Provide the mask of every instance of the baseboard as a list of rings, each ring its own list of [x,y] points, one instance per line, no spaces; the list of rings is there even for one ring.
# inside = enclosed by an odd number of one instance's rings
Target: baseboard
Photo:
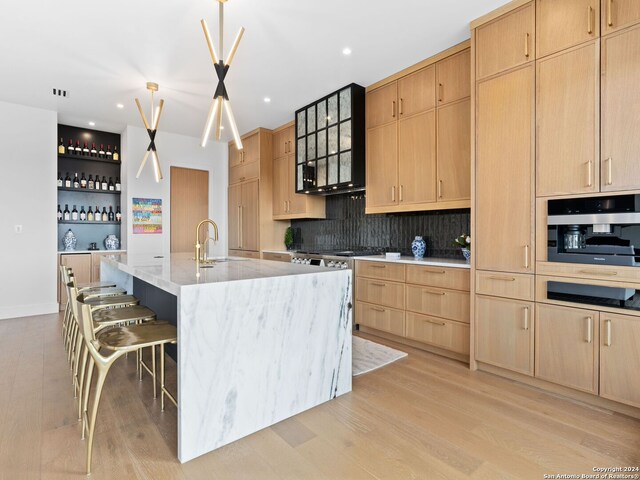
[[[0,307],[0,320],[49,314],[56,313],[59,311],[59,306],[57,302],[53,303],[24,305],[5,307]]]

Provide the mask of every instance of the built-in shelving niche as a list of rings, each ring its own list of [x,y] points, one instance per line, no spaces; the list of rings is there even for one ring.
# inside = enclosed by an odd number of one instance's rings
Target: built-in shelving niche
[[[57,249],[62,252],[64,248],[62,241],[64,234],[70,229],[75,233],[77,240],[76,250],[87,250],[90,243],[95,242],[100,250],[105,250],[104,239],[110,234],[115,234],[122,242],[120,222],[98,222],[62,221],[58,223],[57,242]],[[117,177],[121,179],[121,160],[103,159],[87,156],[66,154],[58,154],[58,172],[65,178],[67,171],[72,179],[77,171],[79,178],[84,171],[87,180],[90,175],[106,176],[107,180],[112,176],[114,183]],[[58,203],[63,211],[67,203],[70,211],[75,204],[79,212],[82,205],[86,211],[90,205],[94,210],[96,206],[104,207],[108,210],[111,205],[115,213],[117,206],[122,207],[121,200],[121,192],[67,188],[58,188]],[[58,125],[58,142],[62,137],[66,150],[69,140],[79,141],[83,147],[85,141],[90,147],[95,141],[96,147],[111,145],[112,150],[117,146],[117,151],[121,154],[121,140],[119,134],[75,127],[64,125]]]

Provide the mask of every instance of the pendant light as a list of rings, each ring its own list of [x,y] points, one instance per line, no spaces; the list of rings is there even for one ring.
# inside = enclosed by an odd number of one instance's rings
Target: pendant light
[[[142,171],[150,155],[152,158],[152,163],[156,182],[159,182],[163,177],[156,149],[155,141],[158,125],[165,101],[161,99],[157,108],[154,105],[154,93],[158,91],[159,87],[157,83],[147,82],[146,87],[151,93],[151,123],[150,125],[144,113],[138,98],[134,99],[140,113],[143,123],[149,136],[150,142],[141,164],[135,178],[139,178]]]
[[[245,29],[241,27],[235,39],[226,61],[223,58],[224,54],[223,45],[223,36],[224,28],[223,24],[224,16],[224,3],[228,0],[216,0],[219,4],[219,47],[220,56],[218,56],[212,42],[208,27],[206,21],[202,18],[201,23],[202,27],[213,64],[217,75],[218,81],[217,87],[212,100],[208,116],[203,133],[201,145],[204,147],[209,139],[214,120],[216,120],[216,138],[220,141],[222,126],[222,110],[225,110],[233,135],[237,149],[239,150],[243,148],[231,107],[224,81]]]

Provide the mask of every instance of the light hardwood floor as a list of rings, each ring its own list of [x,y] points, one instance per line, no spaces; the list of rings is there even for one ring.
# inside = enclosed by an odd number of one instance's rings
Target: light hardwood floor
[[[399,345],[392,346],[410,352],[408,357],[385,368],[354,379],[353,392],[183,465],[176,460],[176,412],[171,404],[161,414],[158,401],[152,400],[149,377],[142,384],[136,380],[134,358],[122,359],[110,372],[100,409],[94,451],[94,479],[296,479],[542,479],[545,473],[591,473],[594,466],[619,466],[640,465],[640,420],[589,407],[482,372],[472,372],[459,363]],[[84,479],[85,442],[80,439],[70,378],[62,345],[58,315],[0,321],[0,479]],[[167,371],[175,382],[175,364],[168,362]]]

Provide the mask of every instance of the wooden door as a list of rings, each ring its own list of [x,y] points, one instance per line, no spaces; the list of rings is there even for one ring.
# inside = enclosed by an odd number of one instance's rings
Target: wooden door
[[[476,58],[477,78],[480,79],[526,63],[535,59],[535,10],[533,1],[520,8],[506,14],[493,21],[476,28]]]
[[[400,118],[409,116],[435,108],[435,66],[432,65],[402,78],[398,81],[398,87],[399,114]]]
[[[60,264],[68,267],[72,269],[77,285],[91,282],[92,267],[91,260],[91,254],[69,254],[65,253],[60,255]],[[60,308],[65,309],[68,297],[66,285],[63,285],[58,272],[60,295]]]
[[[389,84],[367,93],[366,96],[366,127],[371,128],[391,122],[396,121],[398,117],[397,92],[397,82],[393,82]]]
[[[471,165],[470,140],[470,124],[471,118],[470,99],[467,99],[438,108],[437,113],[437,173],[438,201],[448,201],[469,199],[471,183],[470,173]]]
[[[536,377],[572,388],[596,394],[598,393],[598,359],[599,337],[599,313],[589,310],[563,307],[543,304],[538,304],[536,308],[535,347],[535,373]]]
[[[599,192],[599,115],[600,111],[599,90],[599,46],[595,41],[583,46],[537,61],[537,103],[536,114],[537,134],[536,165],[537,179],[536,188],[538,196],[559,195],[565,194],[595,192]]]
[[[601,109],[602,113],[601,184],[602,191],[615,191],[640,189],[640,116],[640,26],[637,27],[607,36],[602,41],[602,80]]]
[[[397,190],[398,180],[398,131],[397,122],[367,130],[367,146],[366,177],[367,192],[366,199],[367,207],[398,205],[398,194]]]
[[[190,252],[194,251],[195,231],[199,222],[209,217],[209,171],[175,167],[170,168],[170,199],[170,223],[171,227],[170,248],[171,252]]]
[[[640,21],[640,2],[637,0],[602,0],[602,28],[603,36],[623,27],[631,25]]]
[[[242,150],[238,150],[235,145],[235,142],[231,142],[229,145],[229,166],[230,168],[239,166],[241,164],[242,154]]]
[[[477,88],[476,187],[476,268],[489,270],[526,273],[532,271],[534,246],[533,223],[532,169],[534,96],[534,67],[530,65],[480,83]]]
[[[534,375],[534,334],[534,324],[533,320],[534,304],[530,302],[481,296],[476,297],[475,321],[476,335],[476,360],[527,375]]]
[[[438,105],[444,105],[470,96],[470,70],[471,66],[470,49],[467,49],[457,54],[451,56],[437,63],[437,91]]]
[[[242,184],[241,195],[241,246],[242,250],[259,251],[259,198],[258,181],[255,180]]]
[[[273,150],[273,158],[279,158],[288,154],[293,153],[293,136],[294,126],[288,127],[277,132],[273,136],[272,148]]]
[[[260,147],[259,142],[260,136],[259,132],[252,135],[242,139],[243,144],[242,157],[242,163],[245,164],[253,163],[258,161],[260,156]]]
[[[273,189],[272,187],[273,200],[272,211],[274,216],[286,215],[288,208],[288,204],[290,192],[289,190],[292,186],[290,183],[290,175],[289,171],[293,168],[293,158],[286,156],[282,157],[276,158],[273,161]]]
[[[640,318],[631,316],[612,314],[601,312],[600,353],[600,394],[603,397],[640,408]]]
[[[600,0],[537,0],[536,7],[536,25],[537,59],[548,55],[600,37]]]
[[[398,202],[403,203],[423,203],[436,201],[436,132],[435,109],[428,112],[422,113],[406,119],[402,119],[398,124]]]
[[[296,171],[295,158],[294,154],[287,157],[288,181],[288,189],[286,193],[288,202],[288,213],[292,215],[297,215],[305,213],[309,213],[309,207],[319,202],[324,202],[324,198],[315,197],[311,197],[308,195],[295,193]]]
[[[239,249],[241,246],[240,237],[241,221],[240,223],[241,213],[241,196],[242,184],[237,184],[235,185],[230,185],[228,189],[228,235],[229,249]]]

